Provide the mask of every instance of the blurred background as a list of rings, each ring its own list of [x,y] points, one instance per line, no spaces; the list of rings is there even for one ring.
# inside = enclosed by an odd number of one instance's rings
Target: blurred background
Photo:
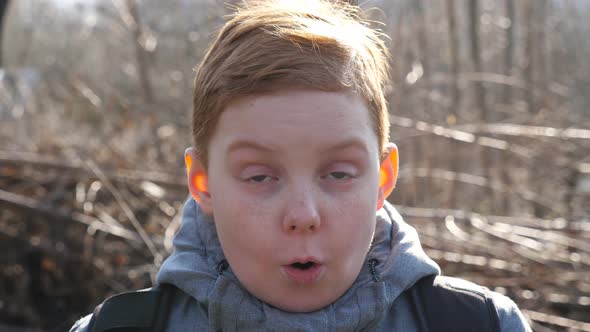
[[[63,331],[112,293],[150,286],[160,263],[171,251],[171,240],[179,225],[181,208],[186,196],[183,150],[190,145],[190,117],[193,71],[229,10],[226,2],[207,0],[0,0],[0,331]],[[387,88],[392,118],[392,140],[400,147],[401,163],[400,180],[390,200],[418,230],[427,253],[440,264],[445,275],[460,276],[512,297],[536,331],[590,331],[590,98],[590,0],[368,0],[359,2],[387,35],[393,56],[392,85]]]

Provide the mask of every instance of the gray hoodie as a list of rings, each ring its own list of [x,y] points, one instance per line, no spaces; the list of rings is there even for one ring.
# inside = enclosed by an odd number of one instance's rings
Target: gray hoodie
[[[242,287],[230,267],[226,265],[224,255],[212,219],[200,212],[199,206],[193,199],[189,199],[184,208],[182,225],[174,240],[174,252],[164,263],[157,276],[157,283],[172,283],[181,290],[174,299],[168,323],[168,331],[363,331],[367,330],[382,331],[418,331],[417,323],[412,316],[405,291],[422,277],[441,273],[438,265],[427,256],[422,249],[415,229],[404,222],[393,206],[387,203],[377,214],[375,236],[364,266],[352,287],[335,302],[320,310],[308,313],[289,313],[273,307],[257,299]],[[501,330],[507,332],[532,331],[512,300],[495,292],[493,299],[499,315]],[[70,331],[86,331],[90,315],[78,321]],[[370,272],[369,262],[375,259],[379,262]]]

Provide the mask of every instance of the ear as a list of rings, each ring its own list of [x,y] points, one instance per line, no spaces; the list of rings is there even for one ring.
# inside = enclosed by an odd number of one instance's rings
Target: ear
[[[392,143],[388,143],[385,148],[384,151],[380,166],[380,174],[378,198],[377,206],[377,210],[382,208],[386,199],[391,193],[395,187],[397,179],[399,167],[398,160],[398,150],[396,145]]]
[[[199,159],[197,151],[194,147],[186,149],[184,156],[187,173],[188,185],[189,190],[192,196],[197,202],[205,214],[212,215],[212,207],[211,196],[208,190],[208,181],[205,169]]]

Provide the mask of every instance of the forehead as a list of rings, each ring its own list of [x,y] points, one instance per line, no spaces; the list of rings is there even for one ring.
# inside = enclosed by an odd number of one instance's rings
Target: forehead
[[[347,145],[364,145],[367,150],[377,149],[378,139],[372,124],[371,118],[367,104],[361,96],[350,92],[329,92],[314,90],[296,90],[292,91],[283,91],[270,94],[250,96],[238,99],[227,106],[221,115],[215,132],[212,138],[210,148],[221,148],[227,150],[241,141],[254,142],[270,147],[285,144],[291,148],[295,146],[300,147],[323,149],[333,146],[341,147]]]

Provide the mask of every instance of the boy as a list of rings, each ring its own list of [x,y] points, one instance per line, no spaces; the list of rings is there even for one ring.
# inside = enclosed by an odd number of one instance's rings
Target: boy
[[[386,199],[395,186],[398,169],[398,152],[396,146],[388,141],[389,122],[384,90],[388,74],[388,53],[379,33],[371,29],[358,16],[358,9],[341,3],[315,1],[272,1],[249,3],[224,26],[199,67],[195,79],[193,119],[193,147],[185,152],[189,189],[192,197],[185,206],[183,224],[174,241],[174,251],[158,273],[157,284],[174,284],[165,325],[168,331],[214,330],[347,331],[374,330],[380,331],[469,330],[526,331],[530,329],[514,303],[505,297],[458,279],[433,279],[441,270],[421,249],[415,230],[405,223]],[[71,331],[87,331],[91,315],[77,322]],[[486,305],[464,305],[472,300]]]

